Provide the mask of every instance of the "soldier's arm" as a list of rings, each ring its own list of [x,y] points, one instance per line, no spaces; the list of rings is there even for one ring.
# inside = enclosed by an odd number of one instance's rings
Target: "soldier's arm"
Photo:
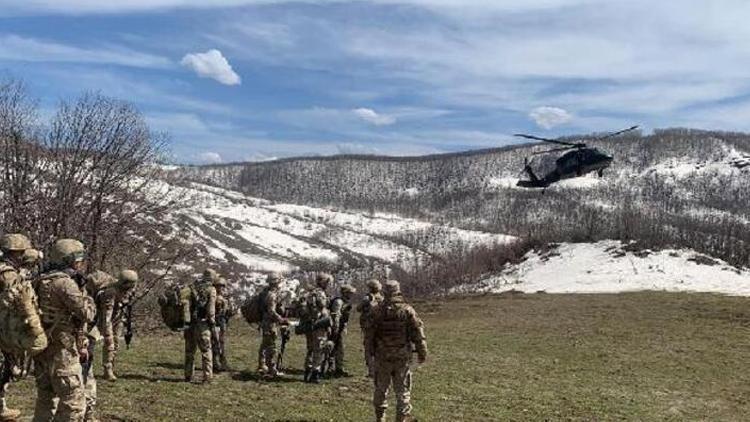
[[[89,296],[70,278],[61,278],[59,282],[59,298],[61,302],[76,320],[83,324],[89,323],[93,320],[95,312],[94,300]]]
[[[415,346],[419,361],[424,362],[427,358],[428,351],[427,350],[426,336],[425,336],[423,323],[414,309],[410,307],[408,314],[408,319],[409,339]]]
[[[332,322],[332,330],[334,334],[338,333],[340,325],[342,315],[343,301],[340,299],[335,299],[331,305],[330,311]]]
[[[360,301],[361,302],[357,304],[356,309],[357,312],[362,313],[366,308],[369,304],[370,300],[370,295],[368,294],[363,297],[364,298]]]
[[[115,300],[113,296],[107,292],[103,292],[99,297],[98,310],[99,317],[98,318],[98,327],[100,332],[103,337],[114,337],[113,322],[115,306]]]
[[[5,267],[0,274],[0,292],[4,291],[5,289],[9,288],[19,282],[21,278],[19,273],[13,269],[9,267]]]
[[[271,322],[276,323],[281,323],[285,321],[283,317],[278,313],[277,308],[277,295],[273,293],[267,294],[266,305],[266,311],[269,318]]]
[[[216,314],[217,294],[216,289],[212,286],[209,290],[209,299],[208,303],[207,316],[209,323],[215,324],[216,320]]]

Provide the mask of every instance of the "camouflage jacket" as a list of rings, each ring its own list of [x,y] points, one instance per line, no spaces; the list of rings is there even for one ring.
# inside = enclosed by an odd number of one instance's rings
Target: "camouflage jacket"
[[[0,265],[0,350],[12,353],[20,353],[26,351],[36,353],[47,347],[47,338],[42,327],[37,297],[30,282],[24,278],[22,273],[9,263],[3,261]]]
[[[42,274],[37,283],[37,290],[43,325],[51,342],[58,341],[68,348],[70,340],[83,336],[87,324],[93,321],[95,313],[95,307],[93,299],[84,292],[68,274],[58,271]]]
[[[123,322],[122,309],[128,298],[128,292],[122,290],[116,285],[111,285],[96,293],[95,299],[97,311],[96,319],[98,328],[101,335],[106,338],[114,336],[114,326]]]
[[[346,331],[346,326],[349,320],[352,308],[351,304],[343,299],[342,297],[336,297],[331,301],[330,308],[330,313],[332,321],[332,334],[337,336]]]
[[[413,349],[421,356],[426,356],[427,352],[426,338],[424,333],[423,324],[413,307],[407,304],[401,295],[397,295],[385,300],[372,312],[372,329],[367,338],[369,345],[377,357],[388,360],[410,360]]]
[[[262,294],[264,295],[262,305],[262,327],[268,327],[273,326],[282,322],[284,318],[278,311],[278,289],[274,289],[266,288]]]

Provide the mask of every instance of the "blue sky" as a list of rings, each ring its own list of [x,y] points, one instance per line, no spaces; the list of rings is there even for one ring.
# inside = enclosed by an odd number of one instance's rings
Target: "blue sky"
[[[509,134],[525,131],[545,136],[620,129],[636,123],[649,128],[674,126],[750,131],[750,19],[750,2],[735,0],[698,1],[488,0],[372,0],[349,1],[219,0],[136,0],[117,2],[90,0],[0,0],[0,73],[25,80],[45,114],[51,114],[58,101],[92,90],[134,102],[156,130],[170,133],[173,161],[190,163],[253,160],[299,155],[347,153],[418,154],[485,148],[516,142]]]

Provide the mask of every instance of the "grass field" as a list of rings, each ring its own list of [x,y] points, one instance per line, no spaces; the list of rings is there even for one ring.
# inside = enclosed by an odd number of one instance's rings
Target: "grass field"
[[[615,295],[513,295],[464,298],[416,304],[425,322],[431,354],[428,363],[416,369],[413,396],[416,417],[421,421],[544,420],[746,420],[750,410],[750,311],[748,299],[698,294],[636,293]],[[105,420],[192,420],[280,420],[363,421],[372,419],[371,384],[364,376],[358,327],[350,329],[347,358],[354,377],[328,381],[319,386],[303,384],[301,372],[294,370],[276,382],[259,381],[253,373],[259,336],[239,319],[233,321],[229,359],[234,371],[220,375],[209,387],[182,383],[182,338],[175,334],[136,337],[133,349],[121,353],[120,380],[115,383],[100,382],[100,411]],[[11,386],[9,402],[30,416],[35,394],[31,378]],[[293,338],[285,361],[299,369],[303,354],[303,338]]]

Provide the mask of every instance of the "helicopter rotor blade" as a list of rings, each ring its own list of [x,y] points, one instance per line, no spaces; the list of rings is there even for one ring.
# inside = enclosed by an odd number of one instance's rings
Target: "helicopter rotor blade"
[[[637,125],[616,132],[610,133],[606,135],[596,138],[596,140],[603,140],[628,132],[638,129],[640,127]]]
[[[583,146],[583,144],[566,142],[567,141],[561,141],[553,139],[539,137],[531,135],[521,134],[514,134],[513,136],[519,137],[532,140],[536,140],[546,142],[562,145],[573,146],[577,147],[578,146]]]
[[[575,145],[573,146],[564,147],[560,148],[556,148],[548,150],[540,151],[530,154],[532,155],[540,155],[544,154],[557,152],[571,150],[579,147]]]

